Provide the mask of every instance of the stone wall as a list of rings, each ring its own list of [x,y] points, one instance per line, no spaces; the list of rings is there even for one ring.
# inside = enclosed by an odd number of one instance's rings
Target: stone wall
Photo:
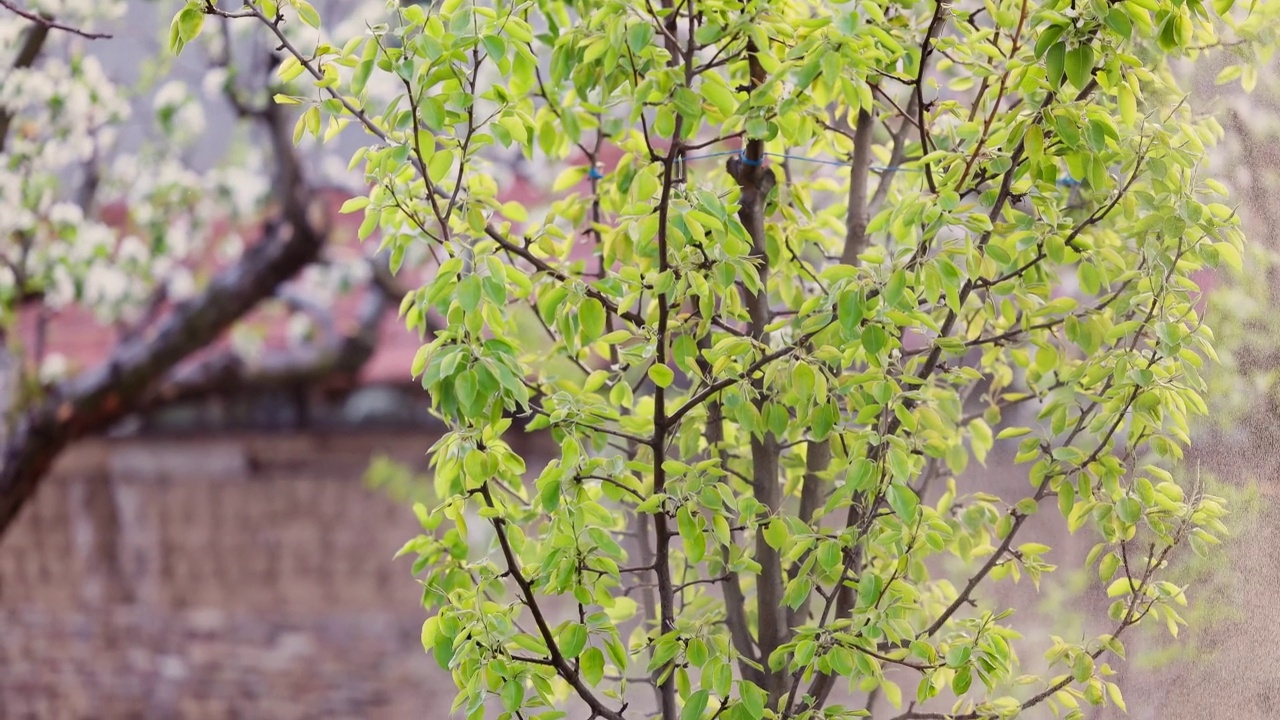
[[[360,435],[246,437],[99,441],[83,444],[68,453],[0,545],[0,718],[444,718],[453,693],[449,679],[421,649],[417,637],[424,616],[407,560],[391,563],[392,554],[417,529],[411,511],[365,488],[361,478],[371,456],[379,452],[420,463],[433,438]]]

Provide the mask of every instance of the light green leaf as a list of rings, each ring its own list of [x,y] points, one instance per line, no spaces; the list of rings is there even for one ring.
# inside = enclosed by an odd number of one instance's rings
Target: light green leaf
[[[1087,84],[1093,72],[1094,58],[1094,51],[1092,45],[1084,44],[1068,51],[1065,56],[1065,69],[1068,80],[1078,89],[1083,89]]]
[[[702,716],[706,709],[710,695],[707,690],[698,690],[689,697],[681,711],[680,716],[681,720],[701,720]]]
[[[661,388],[668,388],[674,380],[674,371],[669,367],[662,364],[653,364],[648,370],[648,377],[654,384]]]
[[[597,299],[588,297],[579,305],[579,314],[578,318],[581,331],[581,338],[584,344],[590,344],[600,338],[604,331],[606,324],[606,318],[604,306]]]
[[[557,639],[557,643],[562,655],[568,658],[576,658],[582,653],[588,640],[588,632],[586,626],[570,622],[562,629]]]
[[[603,653],[598,647],[588,647],[580,655],[580,667],[583,678],[590,686],[597,687],[603,678],[605,666],[605,661]]]
[[[919,499],[915,492],[907,486],[895,483],[890,485],[886,491],[887,500],[894,511],[903,521],[908,522],[914,521],[916,512],[919,505]]]

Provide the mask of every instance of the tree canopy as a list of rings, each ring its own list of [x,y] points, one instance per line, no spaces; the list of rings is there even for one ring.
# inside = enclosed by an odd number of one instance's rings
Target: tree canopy
[[[496,696],[503,716],[558,717],[572,696],[597,717],[848,717],[868,715],[866,693],[881,693],[902,717],[1008,718],[1040,705],[1080,718],[1083,704],[1124,703],[1109,666],[1130,626],[1157,620],[1176,630],[1184,589],[1160,578],[1175,546],[1214,543],[1223,504],[1169,473],[1188,440],[1188,419],[1205,410],[1201,369],[1213,340],[1196,307],[1196,270],[1241,263],[1241,238],[1222,186],[1197,172],[1206,146],[1222,134],[1217,122],[1185,107],[1167,62],[1214,40],[1231,2],[865,2],[448,2],[406,6],[362,33],[303,48],[288,35],[293,19],[320,28],[323,19],[304,1],[221,7],[192,3],[174,19],[175,46],[194,38],[208,14],[257,23],[285,49],[281,78],[312,81],[276,99],[304,106],[297,132],[317,136],[353,122],[373,137],[355,156],[373,191],[346,204],[391,253],[393,270],[415,246],[441,255],[435,277],[400,306],[411,328],[437,313],[446,323],[427,340],[413,368],[452,431],[432,448],[437,505],[418,508],[426,533],[404,546],[424,573],[425,643],[455,675],[459,708],[478,718]],[[1078,642],[1056,637],[1031,672],[1020,658],[1017,616],[981,590],[1002,580],[1044,580],[1051,548],[1028,537],[1049,512],[1097,540],[1086,560],[1113,599],[1110,631]],[[501,203],[487,169],[504,147],[559,170],[556,202],[537,218],[517,203]],[[529,414],[558,441],[558,458],[532,469],[504,440],[513,413]],[[1013,444],[1030,486],[1021,498],[987,493],[982,465],[998,441]],[[472,552],[468,524],[490,523],[496,552]],[[532,322],[545,331],[535,342],[520,330]]]
[[[1200,172],[1205,149],[1223,134],[1216,120],[1187,105],[1170,63],[1219,43],[1223,28],[1255,32],[1230,0],[1001,0],[821,2],[798,0],[509,0],[371,4],[330,19],[304,0],[188,1],[175,14],[168,38],[175,52],[242,27],[280,52],[274,103],[248,106],[228,84],[234,106],[269,129],[280,174],[275,185],[288,232],[221,275],[143,344],[24,415],[7,447],[43,452],[70,437],[64,407],[85,416],[145,400],[157,377],[236,319],[319,252],[304,182],[288,141],[366,138],[350,160],[371,189],[343,206],[363,216],[359,238],[376,237],[392,272],[430,268],[430,280],[404,294],[399,313],[425,337],[412,369],[450,430],[431,450],[436,498],[417,508],[424,534],[407,542],[430,611],[421,639],[458,683],[456,711],[553,720],[576,706],[601,719],[866,717],[881,696],[897,718],[1000,718],[1046,709],[1081,718],[1087,705],[1124,704],[1112,667],[1132,626],[1157,621],[1176,631],[1186,593],[1164,577],[1175,548],[1210,546],[1222,532],[1223,501],[1172,473],[1204,404],[1203,362],[1214,359],[1213,336],[1200,314],[1196,272],[1241,265],[1242,238],[1223,186]],[[1040,643],[992,587],[1004,582],[1052,582],[1051,547],[1038,539],[1053,515],[1094,545],[1084,562],[1112,600],[1105,633]],[[516,158],[541,170],[555,200],[542,209],[503,199],[498,170]],[[554,459],[532,467],[507,442],[515,415],[555,439]],[[996,494],[989,482],[998,445],[1026,475],[1023,494]],[[34,483],[40,462],[6,459],[1,496]],[[9,307],[48,284],[21,264]],[[56,227],[36,220],[7,232],[43,249],[30,233]],[[48,18],[28,29],[27,40],[57,30]],[[1246,57],[1235,76],[1250,85],[1257,67]],[[290,138],[282,119],[289,105],[299,112]]]

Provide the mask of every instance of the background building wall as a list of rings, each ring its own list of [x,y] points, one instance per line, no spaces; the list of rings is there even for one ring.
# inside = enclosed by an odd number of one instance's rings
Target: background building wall
[[[424,616],[407,560],[390,562],[395,550],[418,530],[410,509],[366,488],[361,479],[371,457],[379,452],[420,464],[433,438],[418,435],[292,434],[275,436],[97,441],[80,445],[66,456],[0,546],[0,718],[417,718],[440,702],[443,718],[454,693],[448,678],[422,650],[417,639]]]

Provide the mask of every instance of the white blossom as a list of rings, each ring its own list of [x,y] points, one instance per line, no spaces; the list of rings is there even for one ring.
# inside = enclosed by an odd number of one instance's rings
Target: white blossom
[[[49,385],[59,382],[68,375],[69,365],[67,358],[61,353],[53,352],[44,357],[38,369],[39,380],[42,384]]]
[[[166,275],[167,279],[166,290],[168,297],[175,302],[181,302],[194,296],[197,290],[194,278],[189,268],[178,266]]]

